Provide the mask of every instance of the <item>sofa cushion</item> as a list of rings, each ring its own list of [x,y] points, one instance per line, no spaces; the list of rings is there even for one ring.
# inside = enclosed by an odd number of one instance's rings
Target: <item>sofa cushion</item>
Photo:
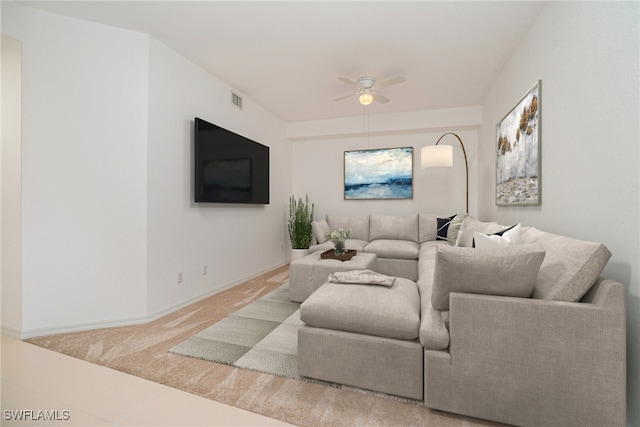
[[[405,259],[410,260],[414,260],[418,259],[419,249],[419,245],[415,242],[403,240],[386,240],[375,240],[369,243],[364,247],[364,251],[370,253],[375,253],[378,258]]]
[[[404,278],[396,278],[392,287],[330,283],[325,283],[302,303],[300,310],[300,319],[310,326],[396,339],[412,340],[418,338],[420,322],[420,300],[416,283]]]
[[[381,239],[392,240],[403,240],[412,241],[417,243],[419,241],[418,224],[418,214],[406,216],[398,216],[370,214],[370,240],[377,240]]]
[[[369,235],[369,226],[370,228],[369,216],[336,216],[327,214],[326,217],[327,222],[331,230],[336,230],[341,228],[353,230],[350,237],[353,239],[368,241],[370,240]]]
[[[532,297],[538,299],[575,302],[580,300],[596,281],[610,258],[611,253],[606,246],[600,243],[579,240],[542,231],[532,227],[524,227],[522,234],[522,243],[539,243],[545,248],[546,255],[534,288]]]
[[[425,213],[419,213],[418,217],[419,227],[419,242],[421,243],[429,241],[435,241],[437,238],[437,221],[438,215],[431,214]]]
[[[434,271],[434,279],[431,302],[434,309],[441,310],[449,309],[449,293],[458,292],[519,297],[530,297],[532,293],[540,267],[545,256],[544,248],[539,244],[531,244],[505,248],[476,249],[444,246],[437,246],[436,257]]]
[[[472,247],[473,243],[474,233],[477,231],[486,234],[494,233],[507,228],[495,222],[482,222],[470,216],[464,218],[457,240],[456,246],[467,247]]]
[[[326,220],[321,221],[313,221],[312,226],[313,234],[318,244],[321,244],[327,241],[328,239],[326,235],[331,230]]]
[[[473,246],[476,248],[490,248],[501,247],[516,246],[521,244],[521,224],[517,224],[504,230],[491,234],[487,234],[476,232],[474,234]]]

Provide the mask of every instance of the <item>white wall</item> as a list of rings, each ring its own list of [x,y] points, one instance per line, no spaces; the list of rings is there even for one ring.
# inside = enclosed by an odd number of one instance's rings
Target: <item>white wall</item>
[[[2,1],[2,31],[22,42],[22,254],[23,334],[29,335],[139,318],[145,314],[146,164],[148,37],[141,35],[42,12]]]
[[[475,214],[477,202],[477,192],[474,184],[477,180],[477,131],[481,118],[481,108],[469,108],[394,114],[390,115],[365,116],[289,124],[288,135],[296,138],[293,144],[293,191],[297,198],[307,194],[316,207],[316,219],[323,219],[326,214],[355,215],[366,213],[393,214],[408,214],[418,212],[427,212],[439,214],[451,214],[465,211],[465,171],[462,151],[456,137],[448,135],[440,143],[454,146],[454,168],[437,168],[420,170],[420,151],[423,146],[434,145],[440,136],[446,132],[456,132],[464,143],[469,163],[470,201],[470,211]],[[344,200],[344,151],[361,150],[395,147],[414,147],[414,197],[410,200]]]
[[[151,315],[157,315],[170,308],[283,263],[285,259],[285,214],[287,199],[291,187],[290,162],[290,144],[284,136],[284,123],[269,114],[244,97],[243,111],[231,104],[231,89],[159,42],[152,40],[150,53],[148,180],[148,310]],[[270,176],[271,188],[269,205],[194,204],[192,164],[193,160],[193,117],[199,117],[270,147]],[[177,284],[177,272],[183,272],[183,283]],[[204,264],[209,272],[206,276],[202,274]]]
[[[603,274],[627,285],[628,337],[628,416],[630,425],[640,426],[640,253],[639,249],[640,235],[639,120],[640,90],[639,29],[640,7],[639,3],[580,3],[552,2],[546,6],[490,91],[483,104],[484,122],[480,135],[479,159],[486,173],[480,175],[480,214],[507,224],[518,222],[578,238],[603,242],[614,253]],[[541,108],[542,154],[542,205],[535,207],[495,207],[495,125],[538,78],[542,80]]]
[[[0,154],[1,162],[1,253],[1,273],[2,329],[3,333],[14,336],[18,335],[22,327],[22,300],[21,221],[21,117],[21,42],[2,34],[2,81],[1,136],[2,142]]]
[[[9,2],[2,2],[2,31],[23,43],[22,86],[22,285],[22,337],[145,321],[285,262],[286,201],[291,191],[291,147],[285,136],[285,124],[245,98],[243,113],[230,105],[230,89],[150,36],[44,12]],[[192,202],[192,120],[199,116],[271,147],[271,204],[266,206],[196,205]],[[208,275],[202,276],[202,265],[208,265]],[[178,272],[183,272],[183,283],[177,284]]]

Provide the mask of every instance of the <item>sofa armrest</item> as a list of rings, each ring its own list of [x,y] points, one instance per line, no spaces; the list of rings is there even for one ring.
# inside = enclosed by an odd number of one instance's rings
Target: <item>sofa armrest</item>
[[[442,315],[442,312],[433,308],[431,302],[432,280],[424,280],[418,282],[418,288],[420,293],[421,303],[421,321],[419,334],[419,338],[422,346],[427,350],[441,350],[446,349],[449,345],[449,332]]]
[[[525,424],[568,425],[626,425],[626,322],[625,289],[623,284],[601,278],[584,300],[579,303],[456,293],[450,294],[450,365],[452,371],[459,371],[457,380],[460,387],[474,385],[479,396],[485,394],[496,408],[501,405],[521,413],[510,420],[523,419]]]
[[[450,293],[450,316],[449,320],[452,358],[456,358],[454,352],[480,346],[487,347],[498,338],[502,342],[520,343],[531,351],[542,352],[540,357],[547,358],[550,351],[555,353],[569,349],[578,350],[608,348],[607,354],[620,356],[620,362],[625,361],[626,352],[613,352],[614,349],[626,348],[626,321],[625,290],[622,284],[612,280],[602,279],[594,285],[594,289],[582,300],[587,302],[567,302],[459,293]]]

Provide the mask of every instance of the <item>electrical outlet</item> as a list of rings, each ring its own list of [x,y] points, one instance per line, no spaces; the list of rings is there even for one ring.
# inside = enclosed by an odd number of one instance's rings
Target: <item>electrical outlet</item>
[[[202,270],[202,274],[203,276],[208,274],[208,269],[207,265],[203,265]]]
[[[183,274],[182,272],[178,272],[177,277],[177,283],[179,283],[179,284],[183,282]]]

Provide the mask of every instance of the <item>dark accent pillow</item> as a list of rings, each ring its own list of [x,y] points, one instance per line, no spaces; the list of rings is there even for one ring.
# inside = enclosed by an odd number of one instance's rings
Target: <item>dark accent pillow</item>
[[[519,224],[515,224],[511,226],[506,228],[505,229],[494,233],[489,234],[487,235],[492,235],[501,236],[508,231],[512,229],[518,225]],[[475,237],[472,242],[472,248],[475,248]]]
[[[447,241],[447,236],[449,225],[450,225],[452,220],[457,216],[455,215],[452,216],[447,218],[437,218],[437,235],[436,240],[442,240]]]

